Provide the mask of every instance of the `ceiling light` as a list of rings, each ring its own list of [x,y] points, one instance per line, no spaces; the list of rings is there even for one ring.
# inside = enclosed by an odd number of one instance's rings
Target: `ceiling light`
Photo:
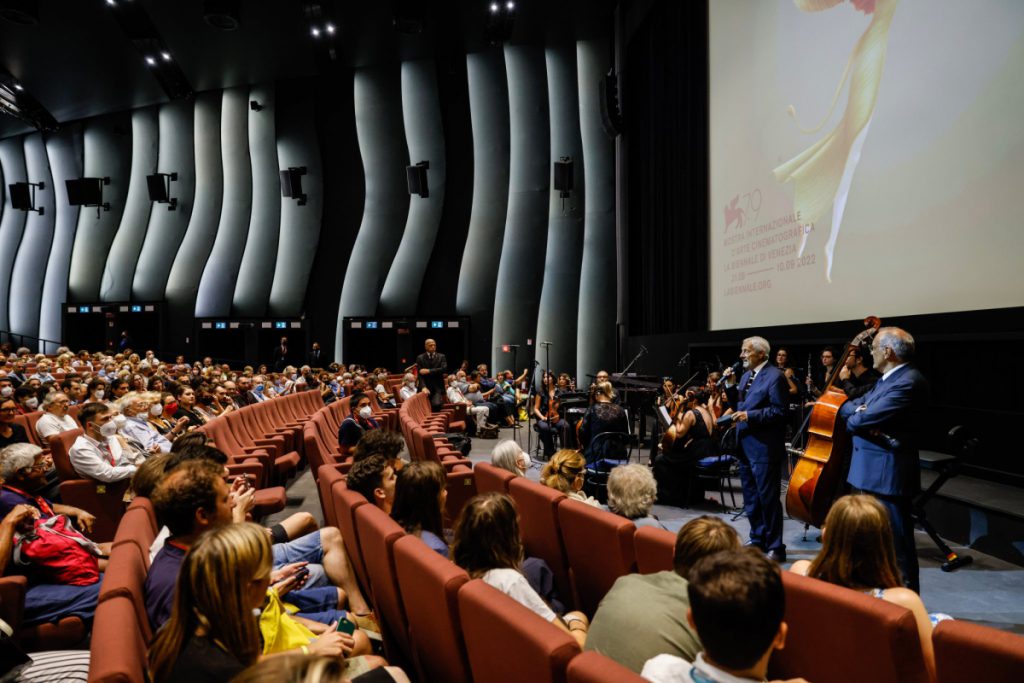
[[[106,3],[110,6],[116,6],[116,1],[114,0],[106,0]]]
[[[320,30],[319,28],[315,26],[311,28],[311,33],[313,37],[319,37],[320,35]]]
[[[163,51],[162,53],[161,51],[161,56],[164,61],[171,61],[171,56],[169,52]]]
[[[18,91],[20,92],[24,90],[23,86],[19,84],[14,84],[14,88]]]
[[[515,3],[510,0],[506,3],[506,9],[510,11],[514,10],[515,8]]]
[[[329,23],[325,25],[325,29],[327,33],[333,35],[335,32],[335,28],[333,24]]]
[[[497,13],[499,10],[499,5],[496,3],[491,3],[490,6],[490,11],[493,13]]]
[[[146,63],[151,66],[155,66],[157,63],[155,58],[151,56],[146,56],[145,59]]]

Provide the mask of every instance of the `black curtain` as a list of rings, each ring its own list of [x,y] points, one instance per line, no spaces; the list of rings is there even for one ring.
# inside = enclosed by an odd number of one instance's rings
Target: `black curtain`
[[[708,107],[707,8],[705,3],[661,0],[654,3],[626,45],[621,94],[625,124],[628,184],[628,322],[630,335],[647,335],[706,330],[708,325]]]

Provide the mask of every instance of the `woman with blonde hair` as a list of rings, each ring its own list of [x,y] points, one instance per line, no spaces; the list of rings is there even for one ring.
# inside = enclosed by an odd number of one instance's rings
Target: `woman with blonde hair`
[[[920,597],[913,591],[904,587],[896,559],[892,530],[887,510],[872,496],[860,494],[841,497],[833,505],[827,516],[822,532],[822,549],[814,559],[797,561],[790,567],[793,572],[859,591],[910,610],[917,625],[925,664],[931,678],[935,678],[935,662],[931,636],[933,623]]]
[[[582,492],[586,462],[582,454],[575,450],[563,449],[555,453],[545,465],[540,475],[540,480],[542,484],[566,494],[569,498],[595,506],[600,508],[600,502]]]

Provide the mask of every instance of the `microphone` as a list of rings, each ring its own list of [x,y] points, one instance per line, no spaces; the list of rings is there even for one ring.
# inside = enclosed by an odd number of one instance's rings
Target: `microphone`
[[[734,375],[738,373],[741,368],[742,370],[742,362],[738,361],[732,365],[731,368],[733,371]],[[718,387],[725,383],[727,376],[723,374],[723,375],[716,383],[716,387]]]
[[[553,345],[553,343],[549,341],[544,341],[540,342],[541,347],[542,346],[549,346]]]
[[[649,353],[648,349],[643,345],[641,343],[640,347],[642,352],[645,353]]]

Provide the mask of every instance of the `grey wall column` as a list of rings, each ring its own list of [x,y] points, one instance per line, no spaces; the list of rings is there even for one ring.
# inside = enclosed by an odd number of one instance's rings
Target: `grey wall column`
[[[428,160],[428,198],[411,195],[407,221],[402,239],[381,294],[379,312],[383,315],[414,315],[424,275],[436,238],[444,203],[446,184],[446,168],[445,145],[438,94],[434,60],[403,62],[401,71],[402,107],[410,164]]]
[[[10,329],[15,333],[39,337],[39,315],[45,271],[54,233],[55,220],[53,184],[42,133],[35,133],[23,137],[27,177],[29,182],[46,184],[44,189],[35,188],[35,207],[44,206],[44,213],[28,212],[25,224],[25,229],[12,270],[9,311]]]
[[[123,216],[107,257],[100,290],[100,298],[104,301],[126,301],[130,299],[132,283],[147,230],[152,207],[148,194],[146,176],[156,171],[159,133],[157,109],[152,107],[132,111],[132,153],[130,182]]]
[[[575,190],[569,198],[561,199],[552,182],[549,203],[547,239],[543,286],[540,302],[536,338],[553,342],[550,353],[551,368],[574,373],[576,366],[577,312],[583,241],[583,210],[586,198],[583,185],[583,152],[580,134],[575,44],[547,47],[546,52],[551,139],[550,156],[552,162],[566,156],[573,160]],[[547,360],[547,352],[538,359]],[[549,168],[553,176],[553,164]]]
[[[616,328],[611,322],[612,312],[616,310],[616,250],[614,146],[602,129],[599,102],[599,82],[610,66],[607,44],[601,41],[581,41],[577,45],[579,79],[580,127],[584,151],[584,183],[587,198],[584,225],[584,243],[578,312],[577,375],[593,374],[600,369],[614,370]]]
[[[192,321],[203,271],[212,250],[221,216],[221,210],[224,191],[224,176],[221,153],[221,112],[222,92],[217,91],[199,94],[194,104],[194,151],[195,185],[194,204],[188,225],[169,274],[165,295],[168,303],[169,327],[173,345],[184,346],[186,339],[192,336]]]
[[[245,86],[224,90],[221,111],[221,147],[223,171],[223,202],[215,240],[200,282],[195,313],[197,317],[230,315],[233,292],[242,257],[242,249],[249,226],[252,191],[252,182],[248,138],[249,88]]]
[[[473,139],[473,191],[471,215],[458,285],[456,308],[458,314],[471,317],[472,351],[471,358],[489,358],[497,276],[501,253],[496,246],[502,243],[508,206],[510,152],[508,87],[503,53],[496,50],[467,55],[467,72]]]
[[[308,100],[299,104],[281,105],[278,110],[277,154],[281,169],[292,167],[306,167],[307,173],[302,178],[302,190],[309,196],[304,206],[298,206],[298,199],[281,199],[280,220],[281,229],[272,287],[269,299],[268,313],[279,316],[298,316],[302,310],[320,234],[324,200],[323,172],[313,110],[313,102]]]
[[[164,299],[169,274],[174,263],[174,259],[188,226],[193,208],[195,186],[193,113],[194,107],[191,102],[171,102],[160,107],[158,119],[159,124],[158,173],[178,173],[178,180],[170,183],[171,196],[178,200],[176,209],[169,212],[167,204],[153,203],[149,226],[134,277],[132,292],[133,300],[152,301]]]
[[[111,184],[103,187],[103,200],[111,205],[111,211],[101,211],[98,218],[95,208],[84,208],[79,212],[68,282],[68,301],[97,301],[100,297],[100,285],[109,252],[123,215],[130,178],[132,137],[130,116],[125,113],[87,121],[83,133],[83,177],[110,177]]]
[[[510,185],[507,215],[495,296],[492,346],[509,343],[522,344],[522,364],[531,361],[533,348],[524,344],[535,333],[542,282],[549,196],[549,125],[545,65],[543,48],[531,46],[505,46],[505,57],[508,82],[510,117]],[[492,354],[492,366],[498,363],[497,352]]]
[[[275,130],[275,93],[272,85],[262,85],[251,88],[249,98],[259,102],[263,109],[248,112],[249,145],[252,168],[252,210],[247,239],[234,291],[233,310],[234,315],[257,316],[265,314],[273,285],[281,219],[281,194]]]
[[[10,193],[7,186],[13,183],[27,181],[23,143],[20,137],[0,140],[0,165],[3,169],[4,197],[4,206],[3,213],[0,217],[0,243],[4,248],[0,250],[0,330],[12,331],[9,318],[9,299],[11,292],[12,272],[19,245],[21,241],[27,217],[27,212],[12,209]]]
[[[349,258],[340,300],[335,345],[335,359],[344,360],[342,344],[343,316],[375,315],[387,273],[401,240],[409,205],[404,167],[407,163],[401,108],[401,93],[397,71],[391,66],[360,68],[354,74],[354,105],[359,148],[363,160],[366,190],[363,217],[356,240]]]
[[[62,337],[62,315],[61,306],[67,299],[68,279],[72,249],[79,218],[79,208],[68,205],[65,180],[82,176],[82,156],[83,150],[82,131],[80,126],[71,126],[46,137],[46,149],[53,182],[55,222],[52,247],[50,248],[41,297],[39,338],[60,341]],[[55,343],[43,343],[43,353],[54,353],[59,345]]]

